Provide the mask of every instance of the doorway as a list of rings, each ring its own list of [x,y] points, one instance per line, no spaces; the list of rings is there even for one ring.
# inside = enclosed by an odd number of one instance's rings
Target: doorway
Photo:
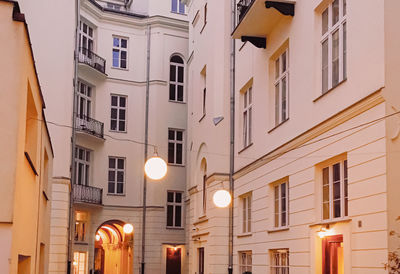
[[[125,223],[117,220],[111,220],[104,223],[97,229],[95,237],[95,245],[94,268],[94,274],[106,274],[110,273],[115,274],[132,274],[133,272],[132,266],[133,262],[133,230],[128,234],[124,228]]]
[[[166,265],[166,274],[181,274],[181,248],[178,248],[174,247],[176,248],[167,248]]]
[[[322,274],[344,274],[344,268],[343,245],[343,235],[335,235],[333,236],[329,236],[325,237],[322,241]]]

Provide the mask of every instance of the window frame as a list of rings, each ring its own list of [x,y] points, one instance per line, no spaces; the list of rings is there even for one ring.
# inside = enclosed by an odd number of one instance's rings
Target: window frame
[[[129,57],[128,52],[129,54],[129,39],[126,37],[115,35],[113,35],[112,38],[112,60],[111,64],[112,63],[111,67],[117,69],[125,70],[129,70],[129,62],[128,64]],[[118,66],[114,66],[114,50],[117,50],[118,52]],[[125,52],[126,54],[125,64],[125,68],[121,66],[122,61],[121,52]],[[125,40],[126,42],[126,48],[122,47],[122,40]],[[115,46],[114,43],[114,39],[118,39],[118,46]]]
[[[124,95],[114,94],[110,94],[110,131],[112,132],[127,133],[127,124],[128,126],[127,119],[128,115],[127,111],[128,105],[127,107],[128,101],[128,96]],[[125,119],[123,120],[125,123],[125,128],[124,130],[120,130],[120,122],[122,121],[120,118],[120,110],[125,110]],[[117,118],[112,118],[112,110],[113,108],[117,110]],[[112,104],[112,100],[113,96],[116,97],[117,97],[117,106],[113,106]],[[125,107],[121,107],[120,104],[120,98],[123,98],[121,97],[125,98]],[[112,121],[115,120],[116,122],[116,129],[112,129]]]
[[[175,54],[171,56],[169,64],[169,86],[168,84],[169,90],[169,102],[185,103],[185,65],[184,61],[182,57],[176,54]],[[175,65],[175,79],[171,81],[171,67]],[[175,92],[174,90],[175,99],[171,99],[171,85],[173,84]],[[182,82],[179,82],[179,68],[182,68],[183,72],[182,78]],[[179,57],[182,61],[182,63],[171,61],[174,56],[175,58],[175,56]],[[180,85],[182,88],[182,100],[178,100],[179,89]]]
[[[245,273],[246,273],[246,271],[252,272],[252,261],[253,263],[252,256],[252,251],[250,250],[246,250],[248,251],[239,251],[238,257],[239,272],[240,274]],[[244,262],[243,260],[244,258]],[[250,262],[249,260],[250,258]]]
[[[181,0],[171,0],[171,13],[179,14],[184,15],[186,14],[186,10],[185,5]],[[174,10],[174,2],[176,6],[176,10]],[[181,11],[181,7],[183,7],[183,12]]]
[[[167,218],[166,223],[167,223],[166,227],[169,228],[177,228],[182,229],[184,228],[183,221],[184,220],[183,215],[184,210],[183,209],[183,194],[185,194],[181,191],[172,191],[168,190],[167,193]],[[172,211],[172,225],[168,225],[168,207],[171,206],[172,206],[173,210]],[[176,225],[176,215],[177,207],[179,207],[180,205],[180,212],[181,216],[180,221],[180,226]],[[169,193],[173,193],[173,200],[172,202],[168,201],[168,195]],[[177,194],[180,194],[181,196],[181,202],[177,202],[176,199]]]
[[[253,95],[252,86],[251,84],[242,94],[242,104],[243,102],[242,109],[242,131],[243,137],[242,135],[243,143],[242,141],[243,148],[246,148],[252,144],[252,125],[253,109],[252,111],[253,105]]]
[[[76,93],[76,102],[77,102],[75,111],[76,113],[76,117],[83,119],[92,118],[92,113],[94,101],[93,100],[93,87],[79,79],[78,82],[78,93]],[[81,101],[85,102],[84,110],[84,114],[82,114],[80,106],[81,106]]]
[[[125,196],[126,192],[126,159],[125,157],[115,156],[110,156],[108,157],[107,182],[107,195]],[[110,181],[110,175],[109,177],[110,171],[112,171],[115,173],[114,176],[114,192],[110,192]],[[118,172],[122,172],[123,174],[123,180],[122,182],[118,182]],[[122,169],[118,167],[118,160],[123,160],[124,167]],[[123,189],[124,190],[120,193],[117,192],[118,188],[118,184],[122,184]],[[115,167],[113,168],[110,167],[110,161],[112,158],[115,162]]]
[[[241,212],[242,232],[244,234],[248,234],[252,233],[252,193],[248,193],[246,194],[241,196]]]
[[[274,216],[273,220],[274,224],[273,225],[274,229],[287,228],[289,225],[289,182],[287,179],[277,183],[273,184],[273,193],[274,201],[273,206],[274,210],[273,214]],[[282,192],[282,185],[284,185],[285,183],[285,201],[284,206],[285,204],[286,211],[283,211],[283,204],[282,199],[283,201]],[[285,213],[285,218],[283,219],[283,213]],[[286,220],[285,221],[285,225],[283,225],[283,220]],[[276,207],[278,201],[278,210]],[[278,190],[278,196],[277,193],[277,188]],[[278,218],[278,222],[277,224],[277,220]]]
[[[90,186],[91,166],[92,151],[86,148],[79,146],[75,146],[75,157],[74,161],[76,173],[75,171],[75,179],[74,184],[76,184],[86,186]],[[83,164],[83,175],[80,177],[82,178],[82,182],[78,181],[79,175],[79,164]],[[84,153],[84,159],[79,159],[79,152],[81,149]]]
[[[94,40],[95,34],[94,27],[90,24],[84,20],[80,19],[79,24],[79,47],[82,49],[86,49],[80,51],[81,53],[89,58],[92,58],[92,53],[94,53],[94,47],[95,45]],[[83,38],[86,38],[87,43],[83,46]],[[84,32],[84,25],[85,25],[87,29],[87,33]],[[90,34],[90,29],[92,33],[92,35],[90,35]]]
[[[185,164],[185,134],[185,130],[181,129],[172,128],[168,128],[168,165],[184,166]],[[180,144],[182,145],[182,156],[181,154],[182,163],[177,163],[177,145]],[[170,162],[169,151],[169,145],[172,144],[174,145],[174,161],[172,162]],[[181,132],[182,134],[182,140],[177,140],[177,132]],[[170,139],[169,135],[170,131],[174,131],[174,139]]]
[[[321,220],[325,221],[329,221],[339,219],[347,218],[348,216],[348,163],[347,158],[340,158],[342,159],[337,159],[326,164],[321,167],[321,182],[320,186],[321,196]],[[334,178],[334,174],[333,170],[335,165],[339,164],[339,175],[340,179],[339,183],[340,191],[340,198],[338,199],[334,199]],[[340,216],[335,217],[334,201],[339,200],[340,204]],[[328,184],[328,202],[324,198],[324,187]],[[324,214],[324,204],[328,204],[329,210],[327,219]],[[324,170],[328,170],[328,180],[326,185],[324,179]]]
[[[288,270],[284,273],[289,273],[290,269],[290,260],[289,262],[290,256],[289,249],[285,248],[283,249],[273,249],[269,250],[270,256],[270,273],[273,274],[277,274],[282,273],[282,269]],[[282,262],[281,254],[286,254],[286,263],[285,265],[281,264]],[[278,255],[278,259],[276,261],[275,255]],[[276,264],[277,261],[280,264]]]
[[[283,123],[289,119],[289,49],[287,48],[274,60],[274,70],[275,74],[274,79],[274,100],[275,104],[274,107],[275,127]],[[283,85],[285,79],[285,90],[283,90]],[[283,56],[285,56],[285,60],[283,62]],[[285,70],[283,71],[283,67]]]
[[[347,79],[347,12],[346,8],[347,8],[346,0],[334,0],[321,12],[321,37],[320,41],[321,49],[321,93],[324,94],[337,86],[342,82]],[[333,36],[338,30],[338,55],[337,59],[338,63],[338,78],[336,83],[334,83],[333,70]],[[332,20],[333,18],[333,6],[336,1],[338,1],[338,20],[333,24]],[[328,26],[324,27],[324,15],[327,12],[326,18]],[[324,43],[327,42],[327,46],[326,53],[324,53]],[[326,84],[325,81],[325,76],[324,72],[326,69]],[[325,57],[327,64],[324,64]],[[324,32],[325,27],[326,31]]]

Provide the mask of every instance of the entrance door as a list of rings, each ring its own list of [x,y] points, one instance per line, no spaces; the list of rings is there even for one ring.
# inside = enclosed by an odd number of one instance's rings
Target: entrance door
[[[329,236],[324,238],[322,242],[322,264],[323,274],[344,274],[343,251],[343,235],[336,235],[334,236]]]
[[[181,274],[181,250],[180,248],[174,249],[176,248],[167,248],[166,270],[166,274]]]

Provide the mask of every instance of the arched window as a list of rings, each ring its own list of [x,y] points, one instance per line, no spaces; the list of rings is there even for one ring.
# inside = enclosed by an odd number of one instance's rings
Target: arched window
[[[181,57],[175,55],[171,57],[170,62],[170,74],[169,95],[169,99],[170,101],[174,101],[183,102],[184,100],[183,89],[184,91],[184,63]]]

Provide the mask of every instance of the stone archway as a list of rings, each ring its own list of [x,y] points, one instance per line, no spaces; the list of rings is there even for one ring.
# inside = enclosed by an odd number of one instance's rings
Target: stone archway
[[[133,274],[133,231],[130,233],[125,233],[123,228],[126,223],[118,220],[109,220],[100,225],[96,231],[95,240],[94,274],[105,274],[109,273],[118,274]]]

